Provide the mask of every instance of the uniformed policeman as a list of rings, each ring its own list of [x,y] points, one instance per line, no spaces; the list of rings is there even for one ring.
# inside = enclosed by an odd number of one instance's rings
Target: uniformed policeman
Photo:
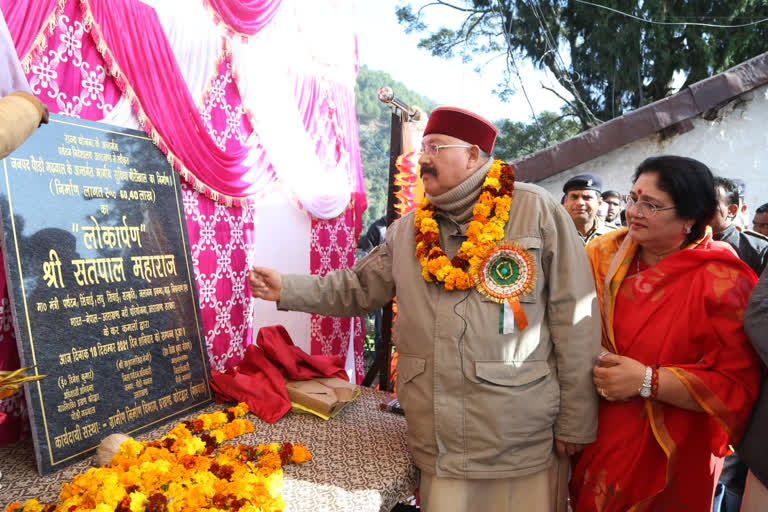
[[[755,273],[759,276],[768,263],[768,237],[750,230],[739,231],[734,223],[740,211],[739,188],[735,181],[717,176],[714,181],[718,205],[711,226],[714,234],[713,238],[730,244],[744,262],[752,268]]]
[[[575,175],[566,182],[563,187],[564,196],[563,205],[571,217],[582,240],[585,245],[595,238],[616,229],[604,223],[597,215],[598,210],[602,202],[601,194],[602,182],[599,176],[587,173]]]

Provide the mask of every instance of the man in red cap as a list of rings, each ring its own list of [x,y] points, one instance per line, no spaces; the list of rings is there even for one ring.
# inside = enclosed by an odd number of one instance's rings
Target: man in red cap
[[[548,192],[534,185],[515,182],[513,167],[491,157],[497,130],[490,122],[466,110],[442,106],[431,113],[423,138],[419,162],[426,196],[418,208],[387,227],[386,240],[351,269],[338,270],[325,276],[282,275],[275,270],[258,267],[251,269],[250,284],[254,297],[278,302],[278,308],[338,316],[355,316],[382,306],[397,294],[398,316],[392,337],[399,349],[397,395],[407,417],[409,448],[421,472],[420,493],[423,511],[516,510],[552,512],[565,498],[556,476],[567,479],[567,458],[596,438],[597,399],[590,373],[599,349],[601,330],[594,287],[582,244],[568,215]]]

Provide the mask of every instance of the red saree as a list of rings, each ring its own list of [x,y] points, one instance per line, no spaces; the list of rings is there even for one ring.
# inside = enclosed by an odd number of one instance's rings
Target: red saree
[[[633,358],[646,365],[658,364],[674,372],[705,412],[689,411],[657,401],[637,397],[625,402],[600,401],[597,442],[587,447],[575,462],[570,486],[573,512],[601,511],[712,511],[713,492],[721,466],[721,459],[742,434],[759,390],[760,365],[743,329],[743,315],[757,276],[727,248],[712,240],[709,232],[698,243],[665,258],[655,266],[635,275],[629,271],[638,247],[623,229],[601,236],[587,248],[597,288],[603,320],[603,345],[610,351]]]

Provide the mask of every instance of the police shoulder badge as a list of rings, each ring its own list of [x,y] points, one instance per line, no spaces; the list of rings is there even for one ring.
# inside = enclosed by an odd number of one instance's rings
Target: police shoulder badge
[[[508,303],[520,328],[522,331],[528,324],[525,314],[519,301],[519,297],[531,292],[534,288],[536,277],[536,263],[532,254],[525,249],[511,242],[500,242],[484,256],[473,275],[474,283],[478,291],[487,297],[499,303]]]

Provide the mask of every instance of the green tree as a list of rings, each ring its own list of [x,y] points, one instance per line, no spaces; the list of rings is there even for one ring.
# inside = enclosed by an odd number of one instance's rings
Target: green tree
[[[494,151],[494,156],[506,161],[510,161],[535,152],[574,136],[580,132],[580,124],[575,120],[564,115],[548,111],[544,111],[537,116],[537,120],[531,123],[515,122],[507,119],[495,122],[499,130]]]
[[[768,4],[763,0],[645,0],[641,2],[628,2],[620,0],[599,0],[595,3],[578,0],[421,0],[397,9],[398,18],[407,31],[427,32],[419,46],[431,51],[433,55],[449,58],[459,53],[466,61],[482,55],[503,55],[507,60],[507,73],[499,79],[499,93],[502,97],[514,91],[509,81],[521,58],[530,58],[536,67],[549,69],[570,95],[566,96],[549,89],[566,103],[566,113],[579,120],[583,130],[673,93],[673,81],[676,76],[684,76],[684,87],[713,75],[765,51],[768,38],[768,23],[756,22],[768,18]],[[458,27],[429,29],[423,18],[428,12],[443,19],[450,9],[462,19]],[[712,25],[730,25],[726,29]]]

